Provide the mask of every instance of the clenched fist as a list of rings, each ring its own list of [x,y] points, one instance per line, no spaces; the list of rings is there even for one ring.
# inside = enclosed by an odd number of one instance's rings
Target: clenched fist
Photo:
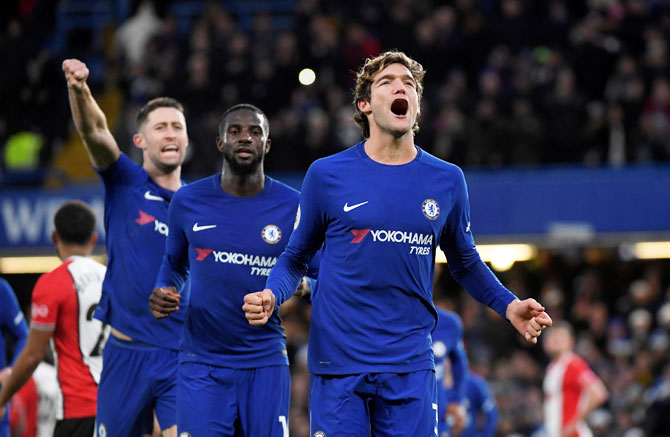
[[[65,78],[69,87],[77,91],[81,91],[89,74],[89,70],[86,66],[86,64],[77,59],[68,59],[63,61],[62,68],[65,74]]]

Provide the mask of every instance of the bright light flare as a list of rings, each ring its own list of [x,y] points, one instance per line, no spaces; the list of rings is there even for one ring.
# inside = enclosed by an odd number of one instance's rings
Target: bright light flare
[[[501,244],[497,245],[478,245],[477,249],[481,257],[484,262],[490,262],[494,270],[499,271],[505,271],[510,269],[515,262],[527,261],[536,256],[537,251],[535,246],[524,244]],[[441,263],[446,263],[446,258],[443,252],[438,249],[436,258],[436,262]]]
[[[306,69],[301,70],[298,78],[300,83],[304,86],[309,86],[313,84],[315,82],[316,78],[316,74],[313,70],[309,68],[304,68]]]
[[[635,257],[639,259],[666,259],[670,258],[670,242],[666,241],[662,241],[658,242],[638,242],[633,245],[633,252]]]
[[[16,257],[6,257],[0,258],[0,272],[7,274],[22,274],[43,273],[51,271],[60,265],[62,261],[58,256],[18,256]],[[101,263],[106,264],[106,256],[92,256],[92,258]]]

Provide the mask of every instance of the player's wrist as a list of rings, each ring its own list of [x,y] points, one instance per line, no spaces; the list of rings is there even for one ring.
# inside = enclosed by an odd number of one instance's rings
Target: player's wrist
[[[515,310],[516,306],[522,302],[517,298],[513,300],[507,305],[505,316],[505,317],[508,321],[512,322],[513,316],[514,318]]]

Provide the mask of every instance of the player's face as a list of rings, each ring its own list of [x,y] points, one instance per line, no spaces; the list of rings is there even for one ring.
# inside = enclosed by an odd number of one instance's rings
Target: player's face
[[[543,344],[545,351],[550,357],[555,358],[572,349],[573,345],[573,340],[571,335],[568,330],[558,327],[556,328],[549,328],[548,332],[546,332]]]
[[[184,114],[175,108],[169,107],[160,107],[149,113],[146,121],[135,140],[137,146],[143,149],[145,162],[148,158],[150,165],[160,169],[164,172],[168,173],[180,166],[183,162],[188,144],[188,138]]]
[[[270,150],[270,142],[265,121],[263,116],[251,110],[242,109],[230,113],[227,117],[222,136],[217,139],[218,149],[224,153],[224,162],[235,174],[247,174],[254,173],[262,165],[265,154]]]
[[[368,116],[371,134],[376,130],[390,133],[397,138],[411,132],[419,112],[419,104],[416,83],[407,67],[398,63],[393,63],[377,73],[374,77],[370,92],[370,102],[363,101],[359,102],[359,108]]]

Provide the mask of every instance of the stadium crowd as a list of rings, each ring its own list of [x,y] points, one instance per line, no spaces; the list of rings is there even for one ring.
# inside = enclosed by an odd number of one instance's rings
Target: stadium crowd
[[[360,139],[351,117],[352,75],[360,61],[384,49],[397,48],[419,59],[427,69],[418,143],[439,157],[465,167],[559,163],[612,164],[669,160],[670,98],[668,43],[670,35],[670,8],[661,0],[589,1],[460,0],[453,2],[396,0],[392,2],[295,0],[289,20],[278,20],[271,10],[259,11],[246,21],[235,15],[227,2],[155,2],[158,7],[138,10],[113,27],[114,38],[97,38],[92,30],[70,31],[60,52],[47,49],[58,2],[46,0],[38,2],[18,2],[17,14],[5,13],[0,52],[7,61],[0,86],[5,104],[0,114],[0,142],[4,144],[16,133],[29,131],[42,137],[41,164],[46,166],[70,131],[66,113],[52,109],[65,106],[65,95],[55,72],[64,56],[98,60],[100,66],[91,78],[98,92],[115,85],[123,91],[124,107],[117,133],[132,132],[132,115],[140,104],[165,93],[183,101],[193,122],[190,139],[195,146],[185,170],[201,175],[213,173],[219,160],[212,157],[211,139],[215,137],[218,110],[246,100],[267,109],[274,141],[286,146],[287,152],[268,157],[270,171],[303,171],[316,158],[336,152]],[[299,71],[307,66],[316,72],[316,83],[302,87],[297,80]],[[175,6],[181,3],[201,5],[187,13]]]
[[[207,2],[192,18],[176,15],[167,3],[152,12],[141,8],[116,27],[112,53],[102,42],[73,32],[61,53],[45,49],[57,1],[37,1],[3,18],[0,52],[5,62],[0,83],[0,94],[5,104],[0,109],[0,141],[5,169],[8,165],[8,141],[23,131],[40,136],[39,166],[47,166],[71,131],[60,67],[63,57],[103,56],[106,74],[91,75],[95,93],[116,86],[123,92],[124,110],[114,131],[124,152],[136,158],[130,141],[136,110],[150,98],[166,94],[183,101],[188,111],[192,150],[185,167],[185,174],[207,175],[218,171],[221,162],[212,146],[221,110],[245,100],[267,109],[273,142],[281,145],[282,152],[268,155],[267,171],[304,171],[313,160],[333,153],[361,139],[352,119],[351,91],[355,69],[363,59],[388,48],[399,48],[427,66],[421,128],[416,141],[433,154],[466,168],[567,163],[622,165],[670,159],[670,90],[669,73],[670,8],[662,2],[638,0],[589,1],[457,0],[453,2],[418,0],[296,1],[292,21],[278,25],[271,12],[257,14],[246,25],[225,7],[226,2]],[[622,437],[670,435],[664,416],[670,411],[670,272],[668,263],[622,260],[620,254],[600,249],[585,249],[571,253],[540,252],[537,259],[498,274],[505,285],[521,297],[538,297],[554,320],[569,320],[577,333],[577,351],[601,377],[611,394],[608,404],[591,416],[589,424],[596,435]],[[464,294],[444,268],[438,268],[434,289],[435,299],[462,316],[471,364],[487,377],[500,409],[499,435],[541,435],[542,380],[548,360],[539,347],[528,347],[509,329],[499,329],[504,322]],[[291,366],[291,436],[308,435],[306,349],[310,307],[306,300],[291,299],[282,309]],[[312,86],[301,86],[297,80],[300,69],[313,68],[318,78]]]

